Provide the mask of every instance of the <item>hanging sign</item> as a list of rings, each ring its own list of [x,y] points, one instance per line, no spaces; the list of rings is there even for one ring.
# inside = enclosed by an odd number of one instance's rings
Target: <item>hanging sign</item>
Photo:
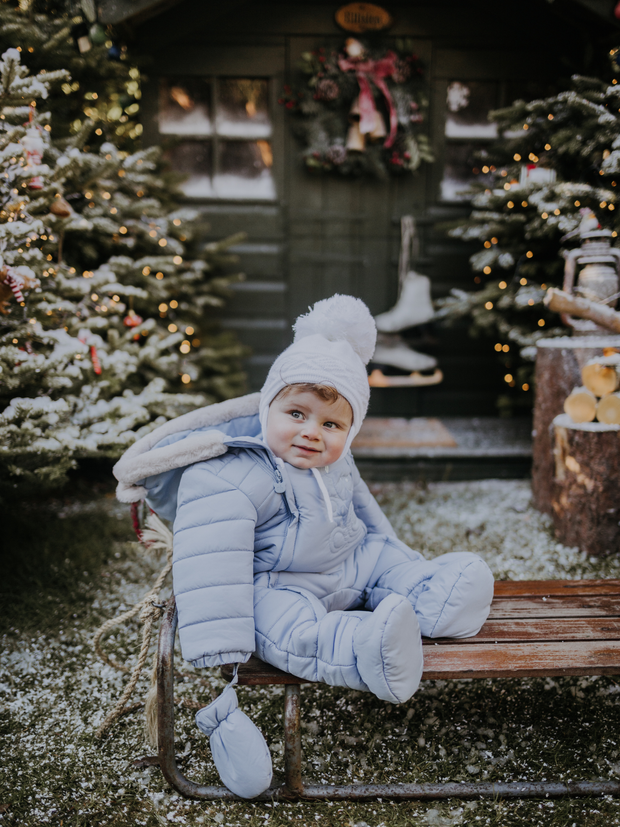
[[[350,3],[338,9],[335,15],[336,23],[343,29],[350,32],[359,33],[379,31],[389,28],[393,22],[392,16],[382,7],[369,3],[363,3]]]

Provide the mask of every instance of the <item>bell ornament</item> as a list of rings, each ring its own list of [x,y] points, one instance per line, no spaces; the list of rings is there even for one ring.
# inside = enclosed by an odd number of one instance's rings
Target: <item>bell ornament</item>
[[[354,151],[363,152],[365,149],[365,137],[360,130],[359,122],[355,122],[350,125],[347,136],[346,147],[347,151]]]

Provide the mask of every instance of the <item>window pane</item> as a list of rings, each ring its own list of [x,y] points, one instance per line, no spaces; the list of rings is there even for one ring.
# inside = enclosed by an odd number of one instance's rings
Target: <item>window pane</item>
[[[184,141],[166,152],[165,156],[174,171],[188,176],[184,182],[180,184],[180,189],[185,195],[197,197],[212,197],[214,193],[212,183],[212,150],[210,142],[192,141]]]
[[[214,185],[217,196],[227,198],[275,199],[275,189],[272,173],[272,155],[271,146],[268,141],[261,140],[257,141],[221,141],[220,146],[219,173],[215,179]]]
[[[169,78],[160,80],[159,125],[159,133],[168,134],[206,136],[212,134],[211,115],[211,86],[207,80],[200,78]]]
[[[225,137],[264,138],[271,136],[271,124],[269,116],[268,97],[268,81],[263,79],[245,79],[221,78],[218,85],[217,134]]]
[[[487,120],[488,112],[497,107],[497,84],[489,82],[460,82],[456,81],[449,84],[447,92],[445,133],[447,137],[458,138],[497,138],[497,126]]]
[[[491,172],[483,172],[484,162],[475,157],[482,150],[479,144],[460,144],[448,144],[445,149],[445,159],[443,179],[441,183],[441,199],[447,201],[460,201],[467,200],[470,196],[460,193],[472,183],[476,182],[491,183]]]

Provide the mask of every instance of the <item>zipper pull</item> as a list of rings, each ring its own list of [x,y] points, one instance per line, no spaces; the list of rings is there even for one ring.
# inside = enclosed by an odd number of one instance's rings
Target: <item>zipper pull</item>
[[[274,489],[275,493],[282,494],[286,491],[286,486],[279,468],[275,467],[276,483]]]

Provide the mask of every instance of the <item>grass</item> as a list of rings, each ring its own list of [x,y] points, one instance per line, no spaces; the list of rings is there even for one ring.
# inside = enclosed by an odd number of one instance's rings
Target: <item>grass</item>
[[[72,827],[181,824],[186,825],[334,825],[350,827],[470,825],[474,827],[537,825],[553,827],[620,827],[620,802],[611,798],[531,801],[311,803],[192,802],[170,790],[156,767],[137,768],[133,761],[153,751],[144,743],[141,710],[124,716],[106,738],[98,742],[93,733],[123,688],[124,676],[98,661],[91,647],[92,633],[100,622],[136,601],[147,589],[161,561],[148,559],[133,541],[128,512],[102,490],[13,508],[6,519],[2,590],[0,677],[0,825]],[[425,682],[409,703],[393,707],[365,694],[313,684],[302,688],[304,775],[316,781],[347,782],[612,779],[620,775],[620,685],[609,678]],[[620,576],[618,560],[594,561],[555,542],[546,518],[531,509],[525,482],[490,482],[436,484],[425,490],[408,484],[376,486],[376,493],[403,539],[429,556],[455,549],[473,550],[484,555],[498,577]],[[239,689],[240,705],[267,735],[277,775],[282,775],[282,689],[268,687]],[[219,784],[205,737],[194,727],[192,710],[177,707],[177,748],[183,772],[193,780]],[[177,658],[186,678],[177,689],[178,698],[210,702],[210,690],[191,678],[200,673],[217,690],[224,685],[217,671],[192,669]],[[134,662],[140,629],[134,624],[108,638],[106,647],[123,661]],[[146,675],[139,688],[142,696],[147,686]]]

